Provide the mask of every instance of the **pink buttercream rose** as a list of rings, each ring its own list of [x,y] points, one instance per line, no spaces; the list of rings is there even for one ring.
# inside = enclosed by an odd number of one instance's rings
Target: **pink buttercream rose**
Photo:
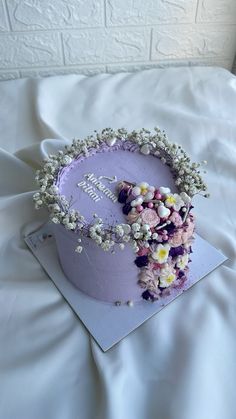
[[[194,223],[192,220],[188,220],[186,225],[180,229],[175,232],[170,238],[169,243],[172,247],[177,247],[183,244],[186,244],[193,235],[194,229]]]
[[[159,225],[160,219],[155,210],[147,208],[142,211],[141,216],[142,221],[144,224],[148,224],[151,227],[155,227],[158,223]]]
[[[193,234],[194,230],[194,222],[190,220],[188,223],[186,230],[186,232],[188,236],[189,239]]]
[[[152,270],[146,269],[142,269],[139,275],[139,278],[138,283],[142,288],[146,288],[149,282],[155,280],[155,276]]]
[[[158,278],[154,273],[154,272],[148,269],[145,269],[140,272],[139,277],[138,283],[141,288],[146,288],[150,291],[155,293],[157,296],[160,292],[160,291],[158,287],[158,282],[159,284]]]
[[[185,229],[182,235],[183,242],[185,245],[192,236],[193,236],[194,230],[194,222],[190,220],[187,225],[187,227],[185,227]]]
[[[187,244],[188,240],[188,234],[185,232],[183,232],[182,237],[182,242],[183,244]]]
[[[183,223],[182,219],[179,213],[175,211],[174,211],[169,218],[170,221],[177,227],[181,226]]]
[[[168,243],[173,247],[177,247],[181,245],[182,243],[182,230],[177,230],[170,239]]]

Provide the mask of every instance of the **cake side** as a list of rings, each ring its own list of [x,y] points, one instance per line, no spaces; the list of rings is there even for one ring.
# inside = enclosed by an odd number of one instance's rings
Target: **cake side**
[[[136,302],[142,300],[142,295],[137,281],[139,270],[133,261],[133,251],[130,245],[122,251],[117,244],[114,252],[105,252],[92,240],[77,233],[66,230],[64,226],[57,224],[53,229],[60,261],[63,270],[68,279],[79,289],[89,296],[102,301],[113,303],[117,301],[124,303],[130,300]],[[83,247],[83,251],[79,254],[74,251],[78,243],[78,239],[81,239],[81,243]]]

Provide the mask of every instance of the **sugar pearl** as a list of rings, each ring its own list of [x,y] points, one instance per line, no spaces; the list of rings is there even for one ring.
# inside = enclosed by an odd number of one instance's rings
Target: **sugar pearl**
[[[127,305],[130,307],[133,307],[134,304],[132,300],[128,300],[130,301],[127,301]]]
[[[143,206],[142,205],[138,205],[136,208],[138,212],[141,212],[143,210]]]
[[[162,197],[163,196],[159,193],[156,193],[155,196],[156,199],[161,199]]]
[[[153,206],[154,206],[152,202],[149,202],[148,204],[148,208],[153,208]]]

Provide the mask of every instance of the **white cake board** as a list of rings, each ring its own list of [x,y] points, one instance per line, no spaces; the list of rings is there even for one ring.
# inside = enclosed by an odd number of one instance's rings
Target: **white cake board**
[[[143,300],[137,303],[132,307],[126,305],[116,306],[114,304],[102,302],[88,296],[79,290],[72,284],[68,281],[61,268],[58,257],[54,239],[52,235],[51,227],[48,222],[38,230],[25,237],[25,241],[33,253],[63,296],[91,334],[103,351],[106,351],[130,333],[172,301],[228,259],[206,241],[197,235],[193,245],[193,252],[191,255],[190,271],[186,282],[181,290],[175,290],[168,296],[152,303],[148,301]]]

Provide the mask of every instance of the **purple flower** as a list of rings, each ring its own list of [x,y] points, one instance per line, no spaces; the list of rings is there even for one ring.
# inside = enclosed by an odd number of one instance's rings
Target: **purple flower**
[[[122,210],[125,215],[129,215],[128,214],[131,210],[132,208],[130,204],[128,203],[124,205]]]
[[[118,202],[123,203],[125,203],[127,198],[127,190],[123,189],[121,189],[121,191],[119,193],[118,198]]]
[[[148,256],[144,255],[145,256],[140,256],[136,258],[134,262],[136,265],[136,266],[140,268],[148,265]]]
[[[178,278],[182,278],[184,275],[185,277],[185,275],[184,271],[182,271],[180,270],[178,274]]]
[[[166,229],[168,233],[173,233],[176,229],[175,225],[171,222],[169,225],[165,226],[165,230]]]
[[[146,300],[149,300],[154,301],[154,296],[147,290],[142,293],[142,298]]]
[[[172,247],[169,252],[169,254],[171,257],[175,257],[180,256],[184,254],[185,250],[183,246],[180,246],[176,247]]]

